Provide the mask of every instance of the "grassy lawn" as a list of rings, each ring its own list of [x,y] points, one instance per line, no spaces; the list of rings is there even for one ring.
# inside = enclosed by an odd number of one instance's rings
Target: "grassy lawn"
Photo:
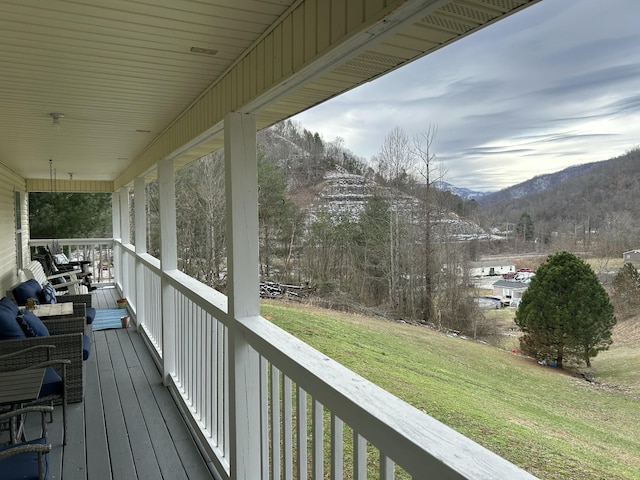
[[[537,476],[546,479],[640,479],[640,354],[637,347],[640,336],[633,337],[635,325],[630,323],[622,337],[626,341],[614,344],[613,348],[594,359],[592,372],[598,383],[592,383],[552,368],[541,367],[531,360],[512,354],[509,350],[444,335],[425,328],[356,315],[276,302],[263,302],[262,313],[265,318],[418,408]]]

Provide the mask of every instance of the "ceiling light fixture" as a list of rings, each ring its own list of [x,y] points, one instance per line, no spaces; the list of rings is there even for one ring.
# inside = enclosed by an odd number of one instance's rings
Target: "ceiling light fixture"
[[[48,114],[53,120],[53,121],[52,125],[54,129],[59,130],[60,128],[60,119],[64,117],[64,113],[53,112]]]
[[[217,50],[210,49],[199,47],[191,47],[190,50],[193,53],[195,53],[207,55],[215,55],[217,54]]]

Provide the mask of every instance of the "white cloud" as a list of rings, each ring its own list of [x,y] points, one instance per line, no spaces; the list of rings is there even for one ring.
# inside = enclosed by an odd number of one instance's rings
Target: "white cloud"
[[[502,188],[541,174],[560,170],[570,165],[608,159],[622,154],[640,143],[640,94],[636,86],[640,84],[640,32],[637,21],[640,16],[640,3],[636,0],[579,0],[546,0],[409,65],[295,117],[307,129],[319,132],[328,142],[339,136],[355,154],[370,159],[379,149],[385,136],[397,125],[411,137],[427,130],[430,124],[437,125],[438,133],[433,147],[447,174],[446,180],[458,186],[482,190]]]

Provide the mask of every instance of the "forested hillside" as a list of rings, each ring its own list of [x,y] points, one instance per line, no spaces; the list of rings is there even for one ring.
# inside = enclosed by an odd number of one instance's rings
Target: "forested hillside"
[[[435,173],[431,148],[433,131],[411,142],[399,128],[390,133],[374,163],[369,164],[346,149],[340,140],[329,142],[289,120],[258,133],[258,152],[260,274],[263,281],[308,285],[326,305],[349,309],[373,308],[378,312],[467,331],[473,307],[467,287],[467,262],[473,256],[479,240],[488,236],[467,214],[471,205],[451,193],[435,189],[434,182],[442,179]],[[217,152],[178,171],[176,188],[178,215],[180,269],[210,285],[224,290],[226,269],[224,190],[224,165],[222,153]],[[151,253],[156,251],[155,219],[150,219]],[[151,184],[148,189],[154,206],[155,186]]]
[[[637,220],[640,214],[640,149],[636,148],[622,156],[606,161],[573,167],[551,175],[542,176],[493,195],[483,198],[481,210],[488,223],[498,225],[508,223],[516,224],[525,211],[531,218],[535,227],[535,236],[538,241],[547,244],[560,241],[564,238],[565,247],[590,250],[598,254],[617,257],[625,250],[640,247],[640,225]]]

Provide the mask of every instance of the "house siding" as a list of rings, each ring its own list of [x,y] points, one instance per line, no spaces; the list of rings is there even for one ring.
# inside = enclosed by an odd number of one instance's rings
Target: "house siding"
[[[509,280],[499,280],[493,284],[493,295],[502,298],[503,303],[513,306],[517,306],[522,297],[523,292],[528,288],[529,284],[517,281]]]
[[[29,241],[28,205],[25,180],[11,170],[0,164],[0,282],[2,289],[2,296],[7,289],[18,281],[18,275],[16,255],[17,249],[16,244],[15,199],[15,192],[20,191],[20,200],[22,235],[21,245],[22,249],[23,264],[27,262],[29,258],[28,240]]]
[[[472,277],[479,277],[488,276],[492,275],[497,276],[507,273],[514,273],[516,269],[514,264],[503,264],[488,262],[472,262],[469,269],[469,275]]]
[[[625,263],[631,263],[635,265],[636,265],[640,264],[640,250],[632,250],[623,253],[623,259]]]

